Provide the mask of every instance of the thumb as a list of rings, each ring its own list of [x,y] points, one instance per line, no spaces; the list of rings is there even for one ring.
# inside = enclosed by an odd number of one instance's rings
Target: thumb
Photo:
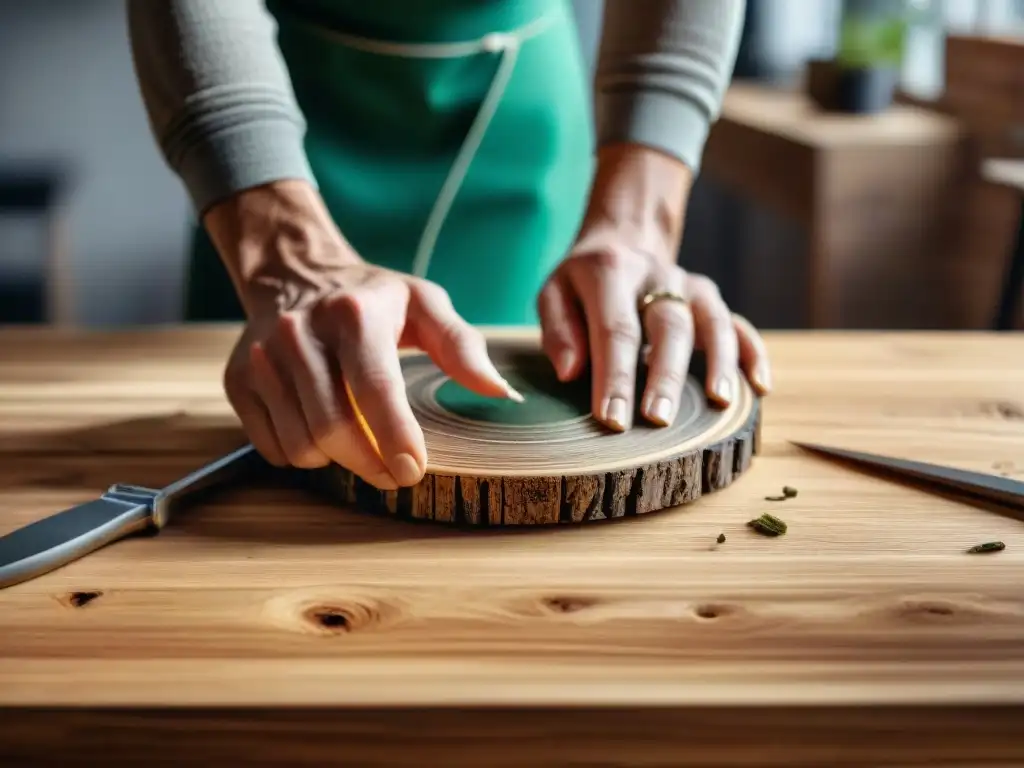
[[[456,311],[446,291],[432,283],[423,283],[414,286],[411,292],[406,327],[411,330],[417,344],[438,366],[449,377],[473,392],[488,397],[504,397],[521,403],[524,398],[499,373],[489,355],[483,334],[464,320]]]

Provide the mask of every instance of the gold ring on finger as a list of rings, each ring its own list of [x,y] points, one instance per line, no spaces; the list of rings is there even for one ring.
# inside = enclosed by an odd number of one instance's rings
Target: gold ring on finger
[[[654,303],[660,301],[671,301],[679,303],[685,306],[689,304],[689,300],[681,294],[670,290],[647,292],[641,299],[639,307],[641,314]]]

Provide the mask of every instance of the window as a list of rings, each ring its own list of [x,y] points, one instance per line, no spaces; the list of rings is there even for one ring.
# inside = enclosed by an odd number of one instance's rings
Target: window
[[[945,34],[951,32],[960,34],[969,33],[1005,36],[1024,36],[1024,0],[910,0],[910,4],[918,11],[915,24],[909,31],[902,77],[902,88],[910,94],[922,98],[935,98],[942,92],[943,84]]]
[[[935,98],[943,88],[944,42],[947,32],[1024,37],[1024,0],[904,0],[913,14],[913,23],[908,32],[901,87],[909,93],[920,98]],[[786,79],[798,76],[807,58],[830,55],[834,52],[843,0],[761,0],[762,19],[755,44],[759,50],[758,56],[773,78]]]

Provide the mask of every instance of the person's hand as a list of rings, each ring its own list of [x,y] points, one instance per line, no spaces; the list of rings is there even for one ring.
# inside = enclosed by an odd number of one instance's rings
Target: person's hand
[[[589,363],[592,383],[592,414],[611,429],[626,430],[632,426],[638,365],[643,349],[648,369],[639,409],[644,418],[657,425],[670,425],[676,417],[693,349],[704,350],[707,361],[706,393],[713,403],[724,407],[736,396],[741,368],[757,392],[764,394],[770,389],[770,367],[763,339],[749,323],[730,312],[714,282],[705,276],[688,273],[675,263],[690,179],[678,163],[648,150],[612,150],[600,166],[587,218],[574,248],[547,280],[538,299],[544,349],[561,381],[577,378]],[[669,221],[664,211],[678,211],[679,221]],[[648,293],[656,299],[643,309],[640,305]]]
[[[422,349],[451,378],[483,396],[519,398],[491,364],[483,335],[459,317],[445,291],[436,284],[365,264],[308,198],[312,190],[286,187],[283,201],[281,189],[260,190],[235,205],[248,208],[240,214],[253,222],[241,232],[232,232],[239,213],[215,215],[207,225],[223,253],[242,252],[239,257],[227,260],[249,319],[223,373],[226,394],[256,449],[273,465],[313,469],[335,461],[377,488],[389,490],[418,483],[426,468],[424,436],[409,406],[399,360],[399,347],[413,346]],[[360,411],[371,434],[359,424]]]

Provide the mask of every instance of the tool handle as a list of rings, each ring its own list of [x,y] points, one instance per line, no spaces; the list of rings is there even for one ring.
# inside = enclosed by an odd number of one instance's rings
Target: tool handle
[[[150,505],[107,497],[102,497],[70,508],[28,525],[0,538],[0,589],[28,580],[66,565],[110,543],[145,529],[151,524],[152,516]]]

